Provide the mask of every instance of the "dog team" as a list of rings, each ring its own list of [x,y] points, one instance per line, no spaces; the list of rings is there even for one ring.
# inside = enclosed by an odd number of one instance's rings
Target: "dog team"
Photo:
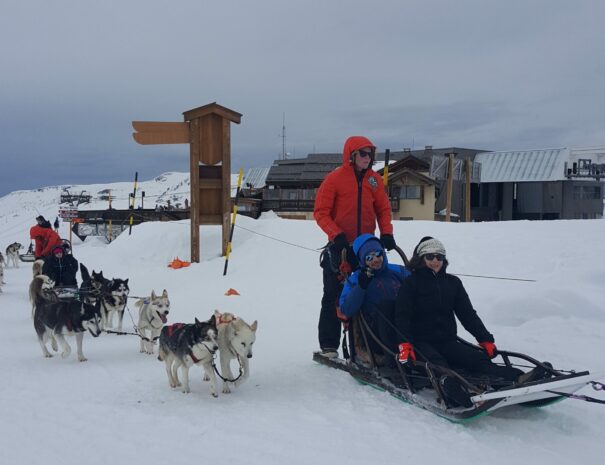
[[[184,393],[190,393],[189,370],[194,364],[204,369],[204,380],[210,381],[210,392],[213,397],[218,397],[214,362],[215,354],[219,354],[223,385],[222,393],[231,393],[230,384],[237,386],[249,378],[249,361],[256,336],[257,322],[248,325],[244,320],[229,313],[220,313],[217,309],[209,320],[201,322],[196,318],[193,324],[176,323],[167,325],[170,308],[168,294],[165,289],[160,296],[153,291],[149,297],[139,298],[135,304],[139,311],[138,323],[135,330],[140,339],[140,353],[153,354],[155,344],[159,340],[158,359],[164,362],[169,384],[173,388],[181,387]],[[82,362],[87,360],[82,351],[83,338],[86,332],[96,339],[103,331],[122,333],[122,323],[129,293],[128,279],[106,279],[101,272],[89,272],[85,265],[80,264],[82,282],[78,289],[58,286],[45,272],[46,263],[37,259],[32,266],[33,277],[29,289],[34,325],[44,357],[53,357],[47,346],[48,342],[56,353],[61,347],[61,357],[68,357],[72,350],[64,336],[75,336],[76,340],[78,360]],[[232,375],[230,363],[234,358],[240,367],[238,376]],[[113,326],[114,314],[117,319],[117,331],[109,331]],[[182,376],[182,383],[177,375],[180,368]]]

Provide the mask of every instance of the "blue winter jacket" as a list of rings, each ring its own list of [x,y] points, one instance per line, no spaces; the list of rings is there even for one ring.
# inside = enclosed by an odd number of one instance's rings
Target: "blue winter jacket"
[[[362,288],[358,285],[359,274],[366,271],[366,266],[355,271],[346,281],[339,300],[339,306],[341,311],[345,316],[350,317],[354,316],[359,310],[363,308],[364,313],[371,321],[377,308],[385,301],[395,301],[400,287],[404,279],[411,275],[410,271],[403,266],[389,264],[385,253],[382,268],[375,273],[366,290]],[[380,243],[378,239],[374,236],[369,234],[363,234],[356,239],[353,245],[353,249],[358,257],[360,264],[365,264],[365,260],[359,256],[359,252],[367,241],[373,240]]]

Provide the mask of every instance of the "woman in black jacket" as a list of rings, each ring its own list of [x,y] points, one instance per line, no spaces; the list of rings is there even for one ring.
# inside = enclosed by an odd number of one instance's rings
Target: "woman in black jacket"
[[[60,287],[76,287],[77,283],[76,276],[78,268],[78,261],[70,254],[65,254],[64,250],[61,246],[57,246],[52,251],[52,255],[48,258],[45,261],[42,272],[55,282],[55,286]]]
[[[531,372],[525,374],[517,368],[495,364],[490,359],[497,355],[494,337],[487,329],[475,311],[460,279],[446,272],[448,263],[445,248],[439,240],[426,236],[417,245],[410,263],[412,275],[403,282],[398,294],[395,311],[395,323],[401,335],[405,340],[399,346],[400,351],[399,360],[402,364],[416,360],[418,351],[418,359],[442,366],[461,369],[503,379],[510,382],[526,382],[541,377],[545,373]],[[457,339],[457,328],[456,317],[467,331],[473,335],[483,350],[464,343]],[[458,402],[470,406],[468,401]]]

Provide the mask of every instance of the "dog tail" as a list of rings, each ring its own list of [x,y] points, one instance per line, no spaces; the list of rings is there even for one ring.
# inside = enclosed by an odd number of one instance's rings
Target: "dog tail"
[[[88,270],[84,264],[82,263],[80,263],[80,270],[83,283],[84,282],[89,282],[91,281],[91,277]]]
[[[134,303],[135,307],[140,308],[144,305],[145,299],[139,299]]]

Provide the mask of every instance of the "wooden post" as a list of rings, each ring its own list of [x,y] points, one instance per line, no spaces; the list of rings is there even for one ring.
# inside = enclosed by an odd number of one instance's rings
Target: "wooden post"
[[[135,121],[131,123],[136,132],[132,135],[138,143],[146,145],[161,144],[190,143],[190,190],[191,248],[191,262],[200,262],[200,224],[222,224],[222,253],[226,255],[230,225],[229,214],[231,210],[230,179],[231,181],[230,144],[230,122],[240,124],[242,114],[213,103],[184,112],[184,122],[149,122]]]
[[[110,244],[112,241],[112,221],[113,220],[109,219],[109,229],[108,240]],[[109,189],[108,202],[109,200],[109,208],[111,211],[112,206],[111,193],[111,189]]]
[[[191,262],[199,263],[200,259],[200,247],[199,218],[200,214],[199,207],[199,196],[200,194],[199,183],[200,138],[199,119],[194,119],[190,124],[190,203],[191,251]]]
[[[448,168],[447,184],[446,193],[446,216],[445,221],[450,223],[451,210],[452,198],[454,166],[454,153],[449,153]]]
[[[472,163],[468,155],[465,160],[465,222],[471,222],[471,183]]]

